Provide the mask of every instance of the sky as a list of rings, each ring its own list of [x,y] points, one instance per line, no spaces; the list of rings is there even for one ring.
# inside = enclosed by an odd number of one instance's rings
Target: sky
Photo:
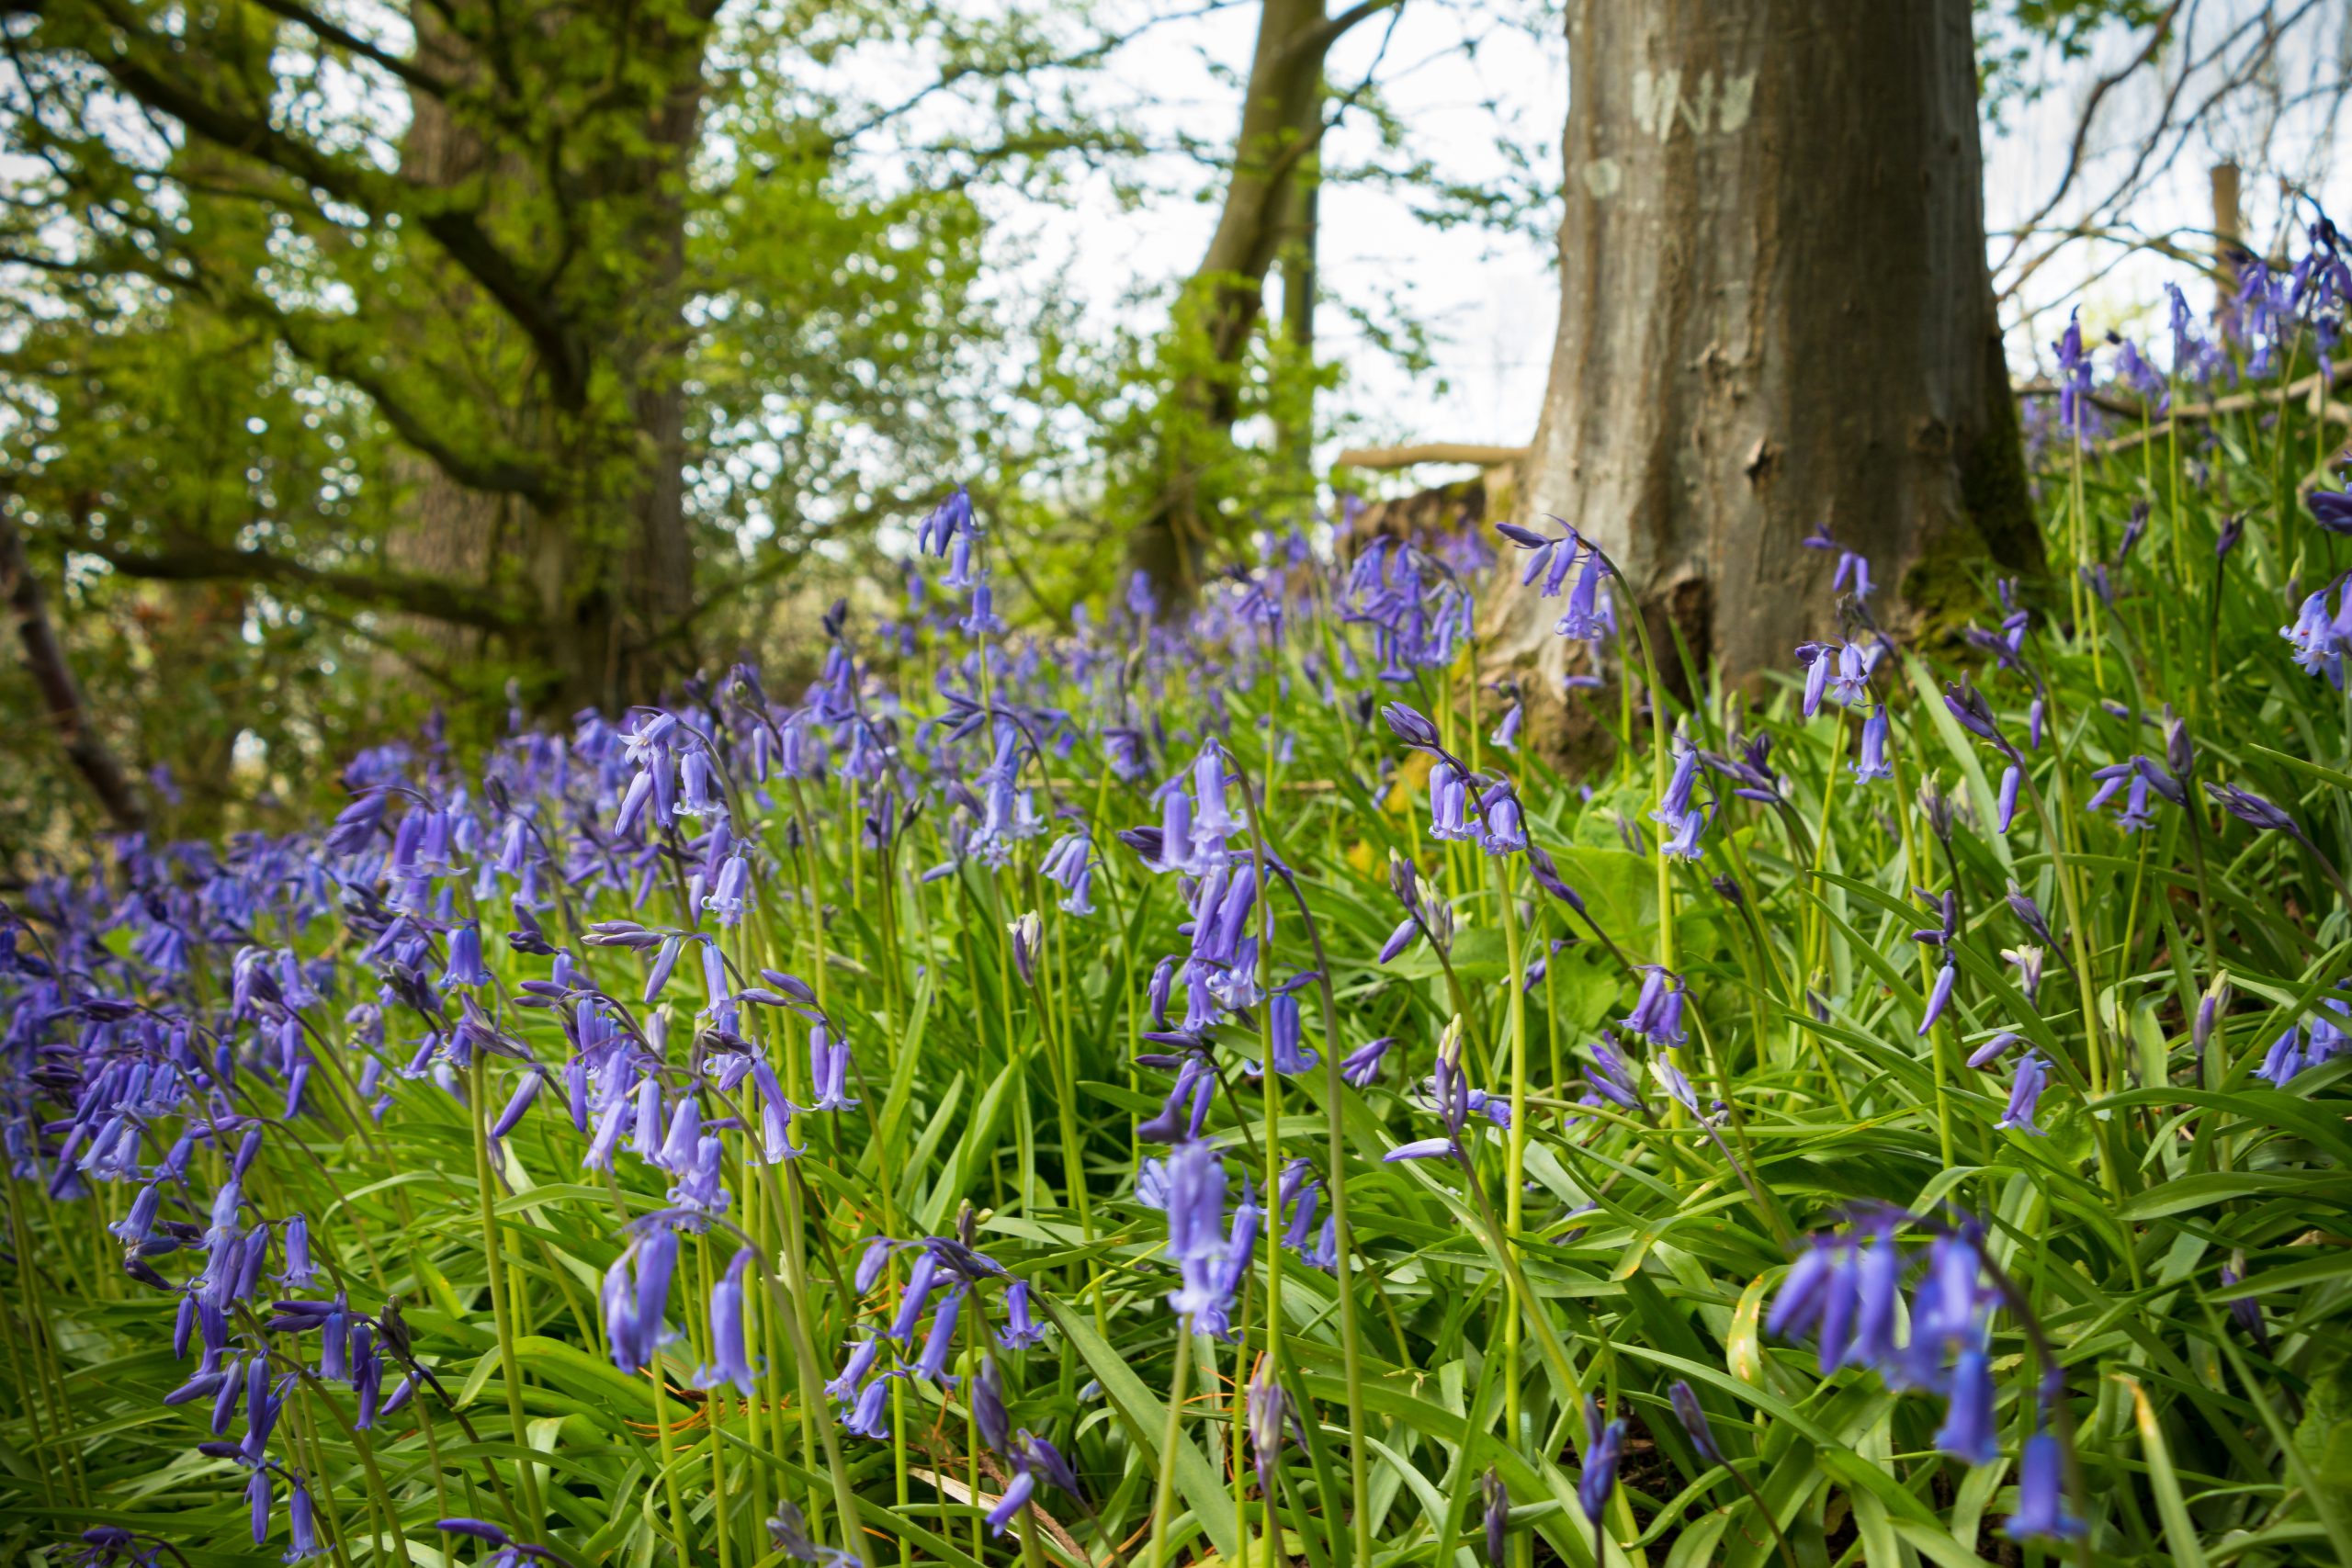
[[[1345,363],[1349,379],[1327,408],[1347,421],[1337,445],[1433,439],[1516,446],[1532,436],[1544,389],[1558,294],[1552,261],[1554,210],[1514,232],[1435,228],[1417,218],[1407,192],[1372,183],[1332,183],[1322,193],[1322,352]],[[2210,222],[2208,168],[2222,158],[2285,163],[2333,209],[2352,209],[2340,149],[2346,118],[2308,94],[2312,82],[2342,77],[2352,56],[2352,7],[2332,1],[2211,0],[2186,10],[2162,79],[2144,73],[2106,95],[2075,188],[2050,216],[2054,224],[2103,217],[2098,201],[2128,171],[2172,79],[2185,76],[2181,106],[2209,97],[2226,62],[2261,59],[2264,15],[2286,23],[2257,75],[2287,107],[2271,111],[2243,91],[2199,115],[2187,137],[2162,142],[2150,177],[2123,210],[2143,233],[2206,229]],[[1500,138],[1540,144],[1538,169],[1552,170],[1569,90],[1565,37],[1510,29],[1487,7],[1413,0],[1384,24],[1360,26],[1333,53],[1329,78],[1345,89],[1375,65],[1387,105],[1410,130],[1412,148],[1453,179],[1492,181],[1511,172]],[[1213,205],[1166,199],[1123,210],[1104,183],[1065,204],[1041,204],[999,190],[993,215],[1029,254],[1023,265],[1074,293],[1098,321],[1148,324],[1161,305],[1152,293],[1196,264],[1216,218]],[[1099,89],[1164,133],[1230,140],[1258,12],[1236,4],[1158,28],[1114,58]],[[2043,87],[2032,102],[2011,101],[1984,140],[1992,259],[2009,255],[2002,231],[2027,222],[2056,188],[2093,83],[2137,50],[2139,39],[2117,35],[2075,62],[2031,51],[2026,73]],[[2146,325],[2179,264],[2110,243],[2075,241],[2031,274],[2004,305],[2013,369],[2031,375],[2075,303],[2095,327]],[[1434,334],[1434,369],[1411,372],[1382,351],[1343,307],[1369,305],[1393,296]],[[2275,183],[2248,180],[2248,238],[2267,247],[2282,205]],[[1359,163],[1374,149],[1376,130],[1361,113],[1341,122],[1331,163]],[[1177,161],[1158,171],[1173,183],[1199,175]]]

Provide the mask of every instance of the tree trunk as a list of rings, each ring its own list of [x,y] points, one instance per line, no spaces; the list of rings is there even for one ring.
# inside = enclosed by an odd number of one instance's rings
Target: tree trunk
[[[1818,524],[1867,559],[1878,586],[1869,608],[1883,623],[1909,626],[1963,613],[1974,599],[1966,569],[1988,555],[2005,570],[2038,575],[2041,559],[1987,275],[1969,0],[1573,0],[1569,24],[1573,91],[1566,134],[1561,310],[1545,404],[1525,471],[1523,517],[1562,517],[1616,559],[1656,632],[1671,617],[1702,660],[1712,655],[1732,678],[1787,663],[1796,642],[1833,632],[1832,556],[1799,543]],[[1494,652],[1543,670],[1551,693],[1571,649],[1549,632],[1559,605],[1514,586],[1495,596]]]
[[[650,71],[669,71],[670,89],[651,107],[640,148],[588,174],[578,191],[628,219],[630,235],[614,249],[638,275],[634,289],[613,298],[614,318],[594,330],[594,352],[616,373],[617,407],[567,413],[548,406],[537,378],[523,376],[499,412],[509,438],[523,446],[558,447],[575,484],[539,505],[469,488],[414,453],[401,464],[415,491],[409,522],[389,544],[388,557],[405,570],[479,581],[506,565],[520,571],[541,612],[521,654],[546,668],[537,696],[551,711],[653,699],[686,665],[682,623],[693,602],[693,557],[684,513],[683,367],[687,335],[679,295],[685,259],[684,188],[703,97],[699,38],[647,37],[639,62]],[[517,150],[491,151],[430,93],[413,93],[402,173],[447,189],[475,181],[523,190],[537,177]],[[528,362],[529,347],[510,319],[482,308],[480,289],[446,267],[439,280],[448,315],[481,325],[481,361],[497,366]],[[443,78],[471,83],[482,73],[470,47],[431,6],[416,6],[417,54]],[[481,651],[481,633],[412,616],[416,630],[455,664]],[[531,235],[526,249],[544,249],[547,236]]]
[[[462,581],[482,581],[497,558],[502,523],[511,523],[515,498],[471,489],[449,476],[421,453],[396,447],[390,458],[391,472],[410,495],[404,517],[385,540],[385,558],[401,570]],[[489,158],[480,138],[468,132],[437,96],[413,90],[408,99],[411,118],[401,145],[401,172],[412,180],[447,189],[476,177],[513,177],[514,168],[485,169]],[[477,346],[482,362],[510,364],[524,351],[513,324],[484,308],[478,288],[450,268],[430,270],[443,311],[452,319],[479,323],[485,340]],[[470,51],[435,7],[419,5],[412,12],[418,60],[446,80],[471,82],[480,74]],[[479,630],[424,616],[400,616],[402,630],[452,668],[480,655],[485,637]],[[531,417],[527,396],[498,412],[510,426]]]
[[[1179,296],[1167,347],[1171,382],[1156,422],[1155,492],[1129,540],[1131,565],[1148,573],[1170,606],[1188,601],[1197,587],[1207,549],[1225,526],[1223,499],[1231,489],[1232,432],[1239,412],[1243,360],[1264,310],[1264,280],[1287,245],[1293,254],[1284,310],[1293,344],[1311,331],[1316,179],[1324,122],[1324,62],[1333,42],[1365,12],[1330,19],[1321,0],[1263,0],[1231,170],[1216,229],[1199,265]]]

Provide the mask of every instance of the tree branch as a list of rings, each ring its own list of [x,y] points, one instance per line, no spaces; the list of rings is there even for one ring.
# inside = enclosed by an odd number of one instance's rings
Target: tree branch
[[[578,345],[542,286],[491,239],[474,212],[452,205],[447,193],[348,162],[278,130],[267,121],[216,102],[189,79],[146,63],[144,57],[172,54],[118,5],[101,8],[128,40],[127,46],[91,57],[119,87],[141,103],[180,122],[188,131],[234,152],[256,159],[332,197],[379,216],[396,211],[416,224],[504,310],[538,350],[560,403],[575,408],[587,394]]]
[[[526,615],[501,595],[478,587],[435,577],[395,571],[374,573],[320,569],[267,551],[194,543],[158,552],[134,550],[84,536],[72,541],[71,547],[95,556],[129,577],[169,581],[243,581],[305,588],[361,603],[492,631],[513,631],[526,625]]]
[[[304,28],[320,39],[379,66],[409,86],[436,98],[447,98],[453,87],[415,62],[389,52],[291,0],[253,0],[262,9]]]
[[[1404,0],[1360,0],[1357,4],[1303,32],[1284,47],[1284,58],[1287,62],[1306,55],[1318,62],[1333,45],[1350,30],[1375,15],[1401,5]]]
[[[109,818],[120,831],[137,831],[146,825],[145,805],[135,786],[89,723],[85,699],[48,615],[40,586],[24,549],[22,535],[13,516],[0,507],[0,598],[5,598],[15,618],[25,661],[40,694],[49,722],[70,761],[85,780]]]

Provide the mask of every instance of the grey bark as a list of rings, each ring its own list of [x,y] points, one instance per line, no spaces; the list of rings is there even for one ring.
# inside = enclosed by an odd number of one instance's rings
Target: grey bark
[[[1833,631],[1832,557],[1799,544],[1818,522],[1871,562],[1879,617],[1915,623],[1968,601],[1967,566],[1988,556],[2006,570],[2038,573],[2040,555],[1986,270],[1974,66],[1968,0],[1574,0],[1569,8],[1571,100],[1566,132],[1561,310],[1543,416],[1524,471],[1521,518],[1562,517],[1618,560],[1654,629],[1672,616],[1701,660],[1712,655],[1732,677],[1788,662],[1794,643]],[[1558,608],[1511,579],[1491,597],[1490,646],[1500,661],[1534,666],[1554,693],[1569,649],[1549,632]]]

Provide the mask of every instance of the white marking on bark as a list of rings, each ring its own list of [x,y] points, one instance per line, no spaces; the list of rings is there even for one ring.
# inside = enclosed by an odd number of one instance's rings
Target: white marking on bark
[[[1582,177],[1590,196],[1597,200],[1604,200],[1615,194],[1622,185],[1622,169],[1614,160],[1603,157],[1589,161],[1583,167]]]
[[[1678,99],[1676,107],[1679,115],[1689,125],[1695,137],[1706,135],[1714,104],[1715,82],[1713,71],[1703,72],[1700,81],[1697,99],[1694,105],[1690,99]]]
[[[1677,68],[1654,74],[1646,70],[1637,70],[1633,78],[1633,118],[1636,127],[1663,141],[1668,139],[1674,127],[1679,97],[1680,73]]]
[[[1663,141],[1669,140],[1678,120],[1687,124],[1693,135],[1735,134],[1743,129],[1751,116],[1757,73],[1725,77],[1719,85],[1712,70],[1699,77],[1695,100],[1680,95],[1681,74],[1678,68],[1657,73],[1637,69],[1632,79],[1632,118],[1636,129]]]
[[[1752,72],[1741,75],[1726,77],[1718,111],[1718,129],[1724,134],[1733,134],[1743,129],[1750,115],[1757,74]]]

